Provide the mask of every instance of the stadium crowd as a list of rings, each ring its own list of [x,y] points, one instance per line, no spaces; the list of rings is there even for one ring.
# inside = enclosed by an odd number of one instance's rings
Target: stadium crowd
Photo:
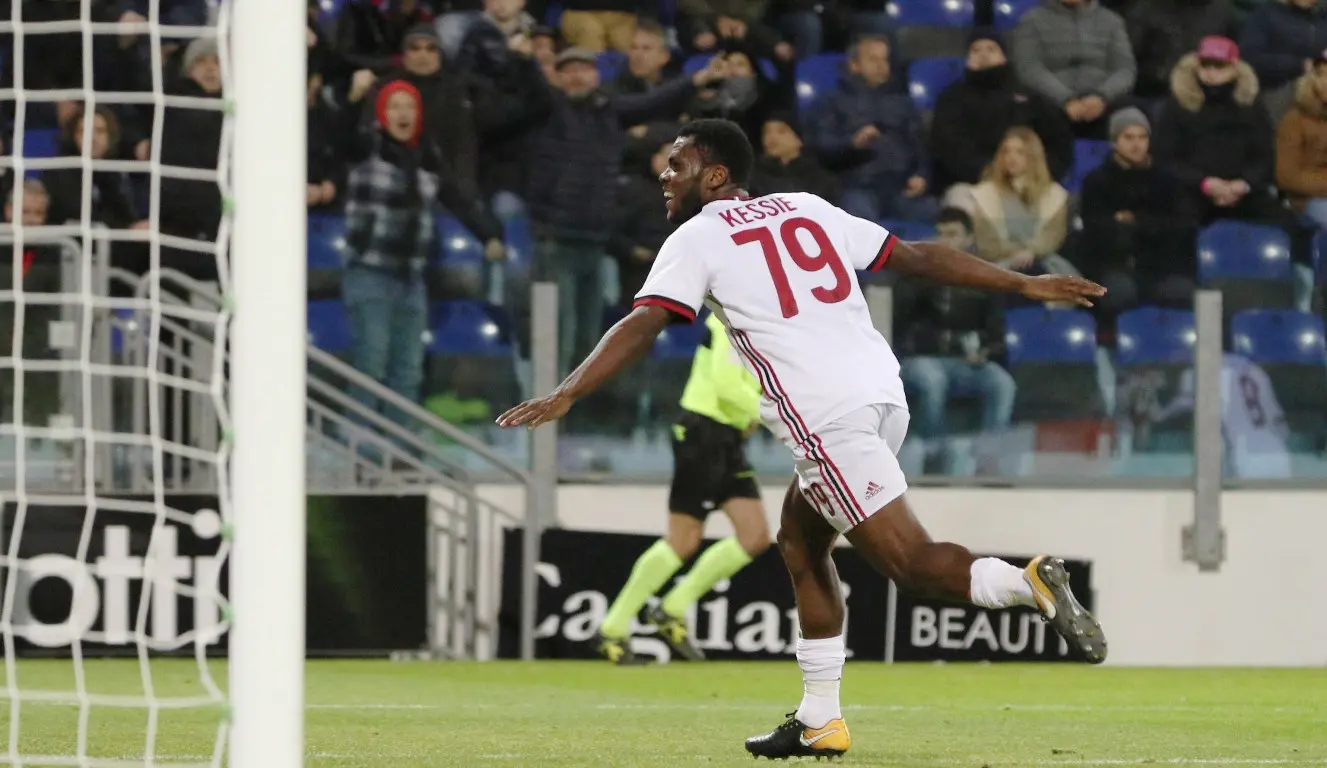
[[[751,192],[810,191],[909,237],[938,238],[1016,271],[1082,273],[1110,288],[1092,317],[1101,349],[1115,349],[1117,319],[1141,306],[1187,309],[1202,278],[1198,254],[1205,230],[1286,242],[1288,279],[1245,300],[1232,289],[1227,312],[1254,306],[1311,309],[1315,232],[1327,224],[1327,4],[1314,0],[980,0],[679,0],[566,0],[560,7],[517,0],[332,0],[308,6],[308,188],[311,236],[336,240],[337,263],[310,263],[311,300],[340,302],[350,329],[347,355],[361,371],[458,422],[480,421],[493,413],[483,402],[528,388],[528,289],[531,279],[553,279],[560,291],[560,364],[564,371],[589,350],[609,321],[626,309],[669,231],[657,182],[678,124],[697,117],[725,116],[745,127],[760,155]],[[1017,306],[985,295],[904,282],[894,285],[893,336],[929,467],[944,467],[955,400],[971,402],[973,427],[997,435],[1041,397],[1011,373],[1005,321]],[[82,34],[25,36],[20,87],[142,91],[154,88],[151,56],[163,56],[164,89],[183,96],[216,97],[222,84],[216,40],[128,32],[94,40],[93,84],[83,83]],[[88,135],[81,104],[29,102],[24,117],[26,155],[41,130],[59,137],[51,154],[79,155],[89,134],[93,158],[154,159],[167,166],[215,169],[222,138],[222,113],[176,106],[165,110],[156,147],[152,105],[98,106]],[[223,208],[215,183],[165,178],[154,212],[142,174],[93,173],[92,220],[117,228],[158,226],[168,235],[214,240]],[[447,321],[462,311],[482,313],[515,348],[511,391],[463,363],[429,376],[426,350],[447,349]],[[79,219],[85,176],[74,170],[45,172],[25,188],[24,224]],[[163,23],[203,26],[216,17],[206,0],[159,0]],[[93,0],[93,21],[143,21],[147,0]],[[77,18],[79,2],[26,0],[24,20]],[[1065,417],[1101,415],[1116,393],[1055,404]],[[167,251],[164,263],[205,279],[213,264],[188,251]],[[115,258],[141,271],[143,253],[120,243]],[[16,48],[6,35],[4,85],[14,84]],[[599,426],[633,426],[636,406],[621,421],[592,417]],[[672,401],[653,405],[665,424]],[[1256,226],[1221,231],[1222,221]]]

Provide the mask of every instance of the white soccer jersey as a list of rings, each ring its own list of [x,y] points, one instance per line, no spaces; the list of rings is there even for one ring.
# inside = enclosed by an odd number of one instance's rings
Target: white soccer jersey
[[[791,447],[809,447],[817,430],[837,418],[863,406],[883,403],[907,409],[897,358],[873,325],[855,270],[879,270],[888,259],[897,239],[880,225],[852,216],[811,193],[780,193],[757,198],[714,201],[673,233],[663,245],[634,305],[660,305],[690,322],[706,302],[727,327],[731,340],[763,388],[761,415],[765,425]]]

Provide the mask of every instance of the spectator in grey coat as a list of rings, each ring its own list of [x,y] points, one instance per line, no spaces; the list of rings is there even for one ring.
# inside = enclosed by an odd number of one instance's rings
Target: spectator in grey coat
[[[1093,0],[1043,0],[1041,6],[1028,11],[1019,22],[1014,35],[1014,63],[1021,82],[1062,107],[1074,125],[1076,135],[1086,138],[1104,138],[1109,107],[1131,93],[1135,83],[1136,67],[1132,48],[1122,17]]]

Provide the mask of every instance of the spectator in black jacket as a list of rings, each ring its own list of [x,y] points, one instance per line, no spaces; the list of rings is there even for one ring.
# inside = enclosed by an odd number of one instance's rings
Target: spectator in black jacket
[[[1004,353],[1003,308],[998,297],[990,293],[929,284],[915,279],[902,279],[896,287],[894,347],[902,358],[900,374],[912,408],[917,433],[925,442],[928,455],[947,455],[945,414],[950,397],[975,396],[981,400],[983,433],[999,433],[1010,425],[1016,390],[1014,378],[994,360]],[[952,247],[969,252],[976,250],[972,221],[966,212],[951,207],[941,210],[937,220],[938,240]]]
[[[1314,59],[1327,44],[1327,7],[1319,0],[1265,0],[1251,12],[1244,25],[1240,42],[1246,60],[1256,74],[1273,122],[1277,123],[1293,102],[1294,81],[1302,74],[1305,61]]]
[[[310,209],[326,208],[336,204],[344,187],[345,171],[343,126],[344,121],[322,95],[323,78],[318,67],[320,59],[311,55],[308,69],[307,114],[307,185],[306,194],[307,204]]]
[[[817,104],[812,122],[813,145],[818,156],[830,169],[841,173],[843,188],[840,206],[853,215],[873,220],[884,218],[931,220],[939,207],[929,193],[930,159],[920,115],[908,93],[892,87],[888,41],[882,37],[862,37],[854,43],[848,54],[848,70],[835,90],[823,96]]]
[[[698,89],[722,78],[723,62],[717,58],[690,79],[679,79],[641,95],[609,95],[600,90],[594,53],[574,48],[562,52],[558,57],[557,83],[552,116],[536,137],[526,201],[538,241],[536,272],[558,281],[560,297],[559,350],[561,368],[565,373],[572,359],[580,359],[599,339],[604,301],[601,273],[606,238],[618,216],[614,179],[620,174],[625,127],[678,113]]]
[[[1221,217],[1255,221],[1276,221],[1280,216],[1275,198],[1270,191],[1274,170],[1274,134],[1268,114],[1257,101],[1259,84],[1252,68],[1240,59],[1238,46],[1228,38],[1212,37],[1202,39],[1198,51],[1183,57],[1172,75],[1172,96],[1163,108],[1155,130],[1154,154],[1158,163],[1178,180],[1201,225]]]
[[[459,181],[474,188],[477,178],[478,139],[471,91],[472,83],[465,73],[444,68],[439,39],[431,24],[418,24],[404,36],[401,66],[387,73],[386,80],[406,80],[420,92],[424,105],[424,124],[431,140],[442,151],[447,162]]]
[[[209,170],[217,169],[223,121],[222,111],[167,106],[163,121],[160,160],[163,165]],[[164,178],[160,182],[160,229],[163,233],[208,242],[215,241],[221,215],[221,201],[217,182]],[[199,37],[188,45],[182,60],[183,77],[176,86],[176,95],[198,98],[219,98],[222,89],[216,39]],[[216,279],[216,259],[197,253],[171,250],[163,252],[163,261],[199,279]]]
[[[347,187],[345,264],[342,279],[342,293],[351,324],[353,365],[361,372],[413,401],[418,399],[423,378],[423,334],[428,323],[424,269],[436,242],[433,213],[436,201],[443,204],[484,243],[487,259],[502,258],[502,227],[478,200],[467,199],[441,153],[424,133],[422,97],[413,85],[401,79],[387,83],[376,95],[374,120],[352,146],[351,167]],[[375,397],[359,389],[353,394],[371,409],[379,408]]]
[[[807,192],[815,194],[836,205],[840,195],[838,180],[812,156],[804,151],[803,138],[793,113],[774,113],[763,125],[761,139],[763,154],[757,159],[752,175],[752,193],[759,196],[776,192]]]
[[[356,69],[384,70],[392,66],[393,60],[402,49],[407,33],[421,25],[431,23],[433,15],[423,0],[397,0],[387,4],[380,0],[351,0],[343,8],[337,22],[337,51]]]
[[[146,228],[147,224],[135,210],[126,174],[114,171],[94,171],[92,178],[93,189],[90,198],[90,221],[102,224],[112,229]],[[84,173],[82,168],[47,170],[42,177],[50,196],[49,221],[55,224],[80,221],[82,216],[83,184]],[[91,140],[89,156],[93,159],[107,159],[120,140],[118,119],[112,111],[104,107],[98,107],[91,124]],[[63,137],[62,148],[64,156],[84,157],[84,141],[85,119],[81,114],[67,124]]]
[[[1136,95],[1147,100],[1163,100],[1170,92],[1170,75],[1175,66],[1184,55],[1196,49],[1201,38],[1214,35],[1234,37],[1237,27],[1234,9],[1229,0],[1149,0],[1133,7],[1126,20],[1128,35],[1133,47],[1137,70]]]
[[[1114,151],[1110,158],[1084,179],[1081,197],[1081,213],[1084,227],[1082,268],[1085,276],[1107,287],[1108,293],[1097,301],[1098,314],[1108,323],[1121,312],[1142,303],[1183,307],[1191,305],[1194,285],[1193,227],[1187,222],[1183,196],[1176,180],[1152,162],[1150,151],[1151,126],[1146,116],[1136,108],[1126,108],[1111,115],[1109,129]]]
[[[673,136],[663,135],[661,131],[651,131],[650,138],[654,139],[656,150],[647,162],[633,168],[623,168],[630,173],[618,182],[618,198],[620,202],[618,218],[608,245],[609,254],[618,262],[618,294],[619,304],[629,305],[644,283],[659,249],[675,227],[662,212],[659,177],[667,167],[668,158],[673,142]]]
[[[1052,178],[1061,179],[1069,168],[1073,158],[1073,135],[1068,118],[1060,107],[1019,83],[1006,57],[1003,38],[995,30],[983,29],[971,33],[963,79],[942,91],[937,100],[931,125],[931,147],[935,165],[934,190],[941,192],[956,184],[975,185],[999,147],[1009,129],[1018,126],[1028,127],[1042,140]]]
[[[552,112],[553,98],[539,65],[532,57],[532,48],[528,36],[518,34],[509,36],[494,25],[480,22],[467,35],[461,56],[470,66],[471,92],[479,138],[479,188],[485,198],[491,200],[495,214],[504,220],[523,212],[524,206],[517,197],[524,196],[534,136]]]
[[[648,19],[640,19],[637,25],[627,57],[627,65],[608,88],[609,92],[620,94],[637,94],[646,93],[665,84],[668,80],[681,77],[681,64],[672,57],[667,41],[665,31],[659,23]],[[676,123],[667,125],[663,122],[657,121],[649,125],[643,124],[630,127],[623,159],[624,167],[644,167],[657,148],[652,140],[655,132],[669,128],[676,129]]]

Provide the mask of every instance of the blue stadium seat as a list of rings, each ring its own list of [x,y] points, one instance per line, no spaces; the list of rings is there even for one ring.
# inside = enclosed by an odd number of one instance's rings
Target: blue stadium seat
[[[846,59],[845,54],[835,52],[817,54],[798,61],[795,68],[795,75],[798,110],[803,120],[807,118],[816,99],[823,94],[832,90],[836,86]]]
[[[545,14],[543,24],[555,30],[560,29],[560,21],[564,9],[560,2],[549,2],[546,6]]]
[[[886,12],[898,26],[952,27],[961,28],[971,27],[974,23],[974,3],[970,0],[892,0],[886,4]]]
[[[1016,383],[1014,414],[1015,421],[1055,422],[1102,418],[1106,416],[1104,400],[1098,378],[1097,361],[1096,324],[1091,314],[1078,309],[1051,309],[1035,306],[1008,310],[1005,314],[1005,334],[1008,368]]]
[[[318,24],[321,31],[326,37],[335,34],[337,20],[351,0],[318,0],[317,6],[319,11],[318,18]]]
[[[512,341],[510,321],[501,309],[485,302],[470,300],[455,300],[432,303],[429,308],[429,327],[431,334],[427,350],[432,354],[478,356],[485,357],[510,356],[512,352]]]
[[[941,57],[937,58],[921,59],[911,62],[908,68],[909,92],[918,109],[924,112],[928,112],[934,109],[936,101],[940,93],[954,83],[962,79],[966,64],[965,59],[957,57]]]
[[[1040,0],[997,0],[994,4],[994,25],[996,29],[1007,30],[1014,28],[1023,15],[1029,10],[1040,4]]]
[[[60,152],[60,131],[56,129],[30,129],[24,132],[24,158],[49,158],[58,156]]]
[[[1289,308],[1294,306],[1295,296],[1294,270],[1291,260],[1289,235],[1279,228],[1232,221],[1219,221],[1200,231],[1197,241],[1197,275],[1200,286],[1222,292],[1223,298],[1223,314],[1228,319],[1240,310],[1260,308]]]
[[[335,354],[348,351],[351,345],[351,335],[348,316],[343,304],[340,300],[330,299],[308,302],[307,309],[308,334],[312,343],[318,348],[324,351]]]
[[[607,85],[617,78],[626,65],[627,61],[626,55],[617,51],[610,50],[597,54],[596,61],[601,83]]]
[[[1098,168],[1110,155],[1112,151],[1112,146],[1108,141],[1088,140],[1076,140],[1074,144],[1074,153],[1073,162],[1063,181],[1063,185],[1069,193],[1076,193],[1081,189],[1084,178],[1090,173]]]
[[[696,54],[687,58],[683,65],[683,74],[689,77],[704,68],[712,57],[712,54]],[[765,59],[760,59],[755,63],[762,73],[768,80],[777,80],[778,75],[777,70],[772,61]]]
[[[1314,283],[1318,285],[1327,285],[1327,230],[1318,230],[1314,236],[1312,244],[1312,259],[1314,275]]]
[[[485,261],[483,253],[484,247],[468,229],[457,220],[449,215],[439,214],[435,218],[435,226],[441,257],[444,265],[456,265],[466,263],[481,264]]]
[[[1151,307],[1141,307],[1120,314],[1117,320],[1117,346],[1116,362],[1119,367],[1189,365],[1193,360],[1196,337],[1195,319],[1192,311]]]
[[[1201,282],[1223,278],[1266,280],[1291,280],[1290,239],[1282,229],[1227,220],[1217,222],[1202,230],[1198,236],[1198,275]]]
[[[907,241],[934,241],[937,235],[935,225],[930,222],[902,220],[881,220],[879,224],[901,239]]]
[[[307,226],[307,265],[309,270],[339,270],[343,267],[342,253],[346,231],[346,222],[344,216],[331,214],[313,214],[308,217]]]
[[[1009,310],[1005,313],[1007,358],[1011,366],[1027,363],[1095,363],[1096,341],[1096,324],[1092,316],[1085,311],[1070,309],[1048,309],[1041,307],[1028,307]]]
[[[1313,314],[1291,310],[1272,310],[1257,309],[1241,311],[1231,318],[1231,332],[1234,351],[1257,363],[1322,366],[1327,363],[1327,345],[1324,340],[1324,323],[1321,317]]]

